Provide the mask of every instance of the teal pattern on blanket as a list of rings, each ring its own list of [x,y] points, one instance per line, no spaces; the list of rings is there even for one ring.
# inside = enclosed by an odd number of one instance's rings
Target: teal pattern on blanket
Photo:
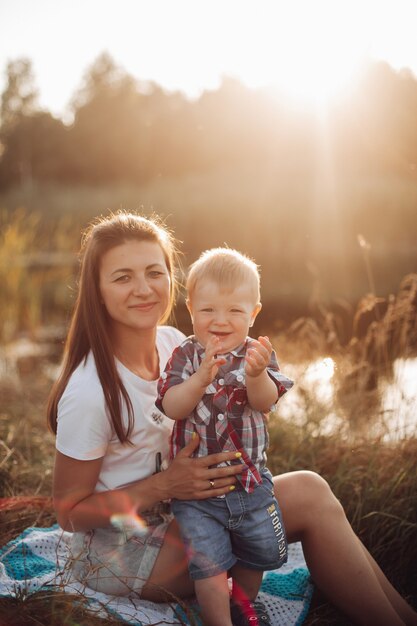
[[[287,574],[273,572],[266,572],[264,576],[260,590],[272,596],[277,596],[289,600],[299,600],[309,596],[310,590],[310,578],[309,571],[304,568],[298,568]]]
[[[23,550],[19,547],[7,555],[2,561],[5,567],[7,575],[15,580],[22,581],[47,574],[55,572],[55,565],[39,556],[32,554],[31,551],[23,546]]]
[[[187,624],[194,626],[201,626],[198,607],[195,599],[182,603],[164,603],[158,604],[135,597],[115,597],[96,592],[74,579],[68,566],[70,535],[55,525],[49,528],[28,528],[19,537],[0,548],[0,596],[18,597],[23,590],[26,595],[46,588],[71,593],[81,593],[88,600],[88,609],[103,617],[111,616],[131,626],[150,626],[156,624],[168,626]],[[273,624],[282,624],[286,626],[302,626],[309,609],[313,588],[300,544],[290,544],[288,562],[278,570],[265,573],[259,597],[265,606]]]
[[[0,549],[0,561],[4,566],[7,576],[17,581],[24,581],[32,578],[46,575],[55,572],[55,564],[39,555],[33,553],[23,540],[20,542],[16,541],[9,545],[7,549]]]

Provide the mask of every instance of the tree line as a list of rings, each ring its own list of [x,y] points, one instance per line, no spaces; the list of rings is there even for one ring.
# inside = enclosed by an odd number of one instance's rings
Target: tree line
[[[138,81],[116,65],[111,56],[103,52],[87,70],[81,86],[72,99],[73,120],[69,125],[39,107],[35,80],[30,59],[15,59],[6,66],[6,86],[1,96],[0,141],[0,190],[29,181],[94,184],[127,182],[142,184],[156,177],[180,177],[186,174],[222,168],[259,167],[272,167],[282,179],[307,180],[317,175],[317,154],[323,150],[323,121],[314,111],[295,107],[282,96],[251,89],[231,78],[225,78],[217,90],[204,92],[198,99],[190,100],[181,93],[164,91],[158,84]],[[344,175],[387,176],[417,179],[417,81],[409,70],[395,71],[386,63],[369,63],[344,99],[333,103],[326,115],[326,149],[331,155],[334,170]]]

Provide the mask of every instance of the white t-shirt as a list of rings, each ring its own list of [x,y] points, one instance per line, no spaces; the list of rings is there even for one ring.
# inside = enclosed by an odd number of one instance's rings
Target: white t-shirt
[[[130,439],[133,445],[121,444],[107,415],[103,391],[99,380],[93,356],[90,352],[85,363],[81,363],[73,373],[58,406],[56,449],[65,455],[80,460],[91,460],[103,457],[103,463],[95,490],[98,492],[122,487],[151,475],[156,469],[156,454],[160,451],[162,460],[167,462],[169,449],[169,437],[174,423],[154,406],[157,395],[157,380],[146,381],[134,374],[116,359],[118,371],[132,403],[134,418],[134,425]],[[172,352],[184,339],[184,335],[174,327],[162,326],[157,329],[156,344],[162,373]],[[127,425],[127,411],[123,409],[123,418]]]

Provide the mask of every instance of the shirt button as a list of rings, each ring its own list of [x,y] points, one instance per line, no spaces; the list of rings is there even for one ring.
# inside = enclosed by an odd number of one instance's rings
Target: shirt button
[[[221,386],[225,385],[224,384],[224,378],[223,380],[222,378],[218,380],[218,384]]]
[[[223,421],[224,419],[224,414],[220,413],[217,415],[217,419],[220,421]]]
[[[244,378],[240,373],[236,378],[238,382],[242,382],[244,379]]]

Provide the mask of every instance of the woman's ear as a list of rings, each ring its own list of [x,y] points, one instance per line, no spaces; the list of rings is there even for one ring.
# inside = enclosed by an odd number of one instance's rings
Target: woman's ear
[[[261,310],[262,309],[262,305],[260,301],[254,308],[251,315],[250,327],[252,327],[254,323],[257,316]]]

